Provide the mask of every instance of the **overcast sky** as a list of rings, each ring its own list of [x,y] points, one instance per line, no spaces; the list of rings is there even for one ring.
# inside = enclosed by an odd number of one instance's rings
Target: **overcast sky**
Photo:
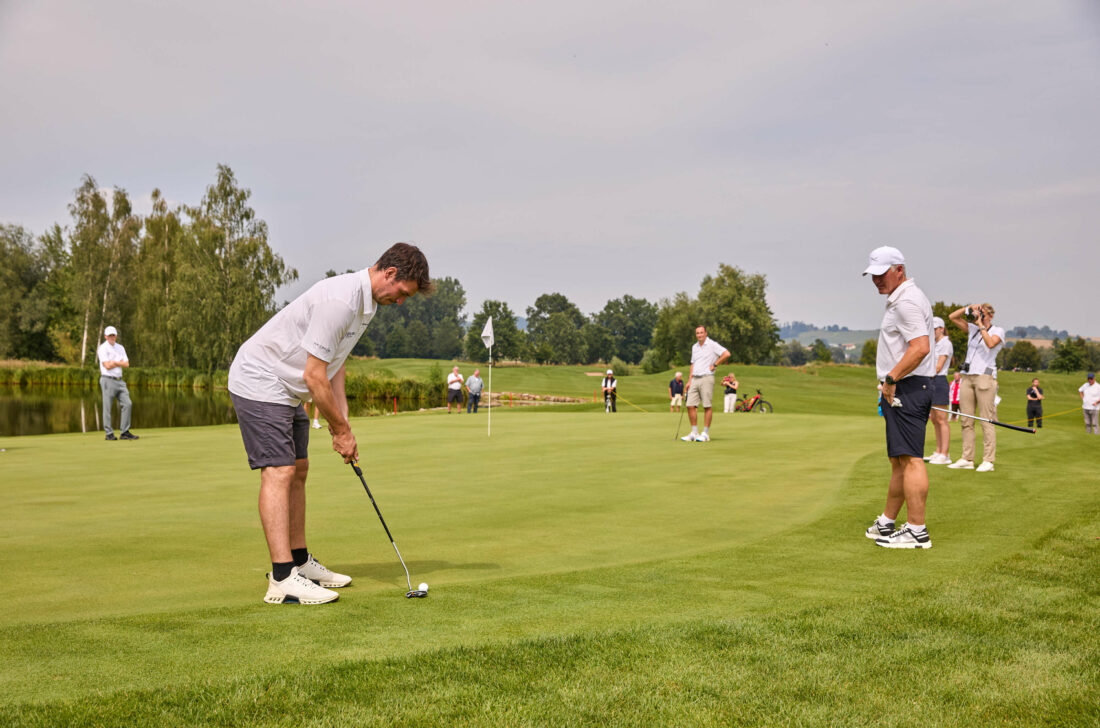
[[[221,162],[230,166],[270,229],[270,244],[302,277],[279,296],[292,299],[327,270],[366,267],[392,242],[410,239],[426,250],[434,276],[460,279],[472,314],[486,298],[506,300],[519,315],[543,292],[562,292],[588,313],[627,293],[654,301],[698,286],[722,262],[768,277],[768,299],[777,319],[877,329],[884,301],[861,274],[870,248],[889,243],[905,252],[913,276],[932,300],[993,302],[1001,325],[1039,324],[1100,337],[1100,3],[1095,0],[902,0],[665,2],[423,2],[419,3],[26,1],[0,0],[0,222],[20,224],[36,233],[69,220],[66,207],[83,174],[127,190],[144,213],[154,186],[173,202],[197,203]]]

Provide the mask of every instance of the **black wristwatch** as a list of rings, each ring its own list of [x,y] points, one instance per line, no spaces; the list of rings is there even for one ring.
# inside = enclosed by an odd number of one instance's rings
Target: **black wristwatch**
[[[897,385],[897,380],[893,379],[889,374],[885,376],[884,383],[887,385]]]

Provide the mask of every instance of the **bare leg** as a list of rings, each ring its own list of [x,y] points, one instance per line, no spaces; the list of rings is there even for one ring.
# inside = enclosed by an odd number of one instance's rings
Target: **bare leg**
[[[697,407],[692,406],[688,406],[687,409],[688,416],[690,423],[693,428],[697,427]]]
[[[309,459],[299,459],[295,461],[294,476],[291,483],[289,503],[290,511],[289,527],[290,545],[291,549],[305,548],[307,544],[305,533],[306,494],[305,485],[309,467]]]
[[[925,524],[925,507],[928,490],[928,482],[927,471],[924,461],[920,458],[901,456],[899,458],[903,472],[902,479],[907,512],[907,522],[916,526],[921,526]]]
[[[936,410],[932,410],[931,415],[936,441],[936,452],[943,455],[948,456],[950,440],[950,427],[947,418],[947,414]]]
[[[297,467],[293,466],[264,467],[261,471],[261,484],[259,498],[259,509],[261,520],[272,563],[282,563],[291,561],[291,494],[292,484],[296,477]]]
[[[899,514],[901,507],[904,502],[904,491],[903,478],[904,470],[899,458],[890,458],[891,466],[891,475],[888,487],[888,492],[886,502],[886,506],[883,512],[888,518],[895,520]]]
[[[712,421],[713,412],[713,408],[704,408],[704,423],[705,427],[709,429]]]

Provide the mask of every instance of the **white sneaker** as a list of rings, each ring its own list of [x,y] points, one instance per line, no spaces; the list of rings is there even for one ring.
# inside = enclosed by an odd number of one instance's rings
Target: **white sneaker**
[[[884,524],[877,518],[865,532],[866,537],[873,540],[890,536],[895,531],[895,527],[894,523]]]
[[[317,419],[315,419],[312,424],[312,428],[315,429],[321,429],[321,425]]]
[[[696,438],[696,442],[709,442],[711,437],[705,432],[699,434]]]
[[[974,465],[972,461],[966,460],[960,458],[960,459],[949,465],[948,464],[948,468],[953,469],[974,469]]]
[[[298,573],[322,587],[331,588],[345,587],[351,583],[352,577],[334,572],[317,561],[311,553],[307,562],[298,568]]]
[[[697,436],[693,433],[689,433],[689,434],[685,436],[680,438],[682,441],[689,442],[693,442],[697,440]]]
[[[948,456],[938,453],[934,453],[928,461],[929,464],[936,465],[949,465],[952,461]]]
[[[888,548],[915,549],[927,549],[932,547],[927,529],[922,530],[919,536],[907,522],[889,536],[876,539],[876,545]]]
[[[937,453],[932,453],[934,454],[924,456],[923,459],[926,462],[931,462],[937,455]]]
[[[263,601],[272,604],[295,603],[306,605],[321,604],[336,601],[339,597],[338,593],[322,587],[299,574],[297,568],[293,568],[290,576],[281,581],[275,581],[270,573],[266,575],[269,581],[268,589]]]
[[[989,461],[984,461],[976,468],[976,472],[990,472],[994,470],[994,463]]]

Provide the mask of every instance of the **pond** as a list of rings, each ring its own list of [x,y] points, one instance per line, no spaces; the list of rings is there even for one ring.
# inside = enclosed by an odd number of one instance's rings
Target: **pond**
[[[89,432],[102,430],[101,395],[98,389],[38,386],[23,388],[0,385],[0,436],[34,435],[73,432]],[[131,388],[130,393],[133,402],[132,427],[136,434],[147,428],[180,427],[236,423],[236,415],[228,392],[181,389]],[[388,402],[374,401],[357,401],[350,403],[350,415],[361,416],[393,411],[393,400]],[[404,406],[399,400],[398,411],[419,409],[417,402]],[[120,420],[117,402],[111,419],[117,429]]]

